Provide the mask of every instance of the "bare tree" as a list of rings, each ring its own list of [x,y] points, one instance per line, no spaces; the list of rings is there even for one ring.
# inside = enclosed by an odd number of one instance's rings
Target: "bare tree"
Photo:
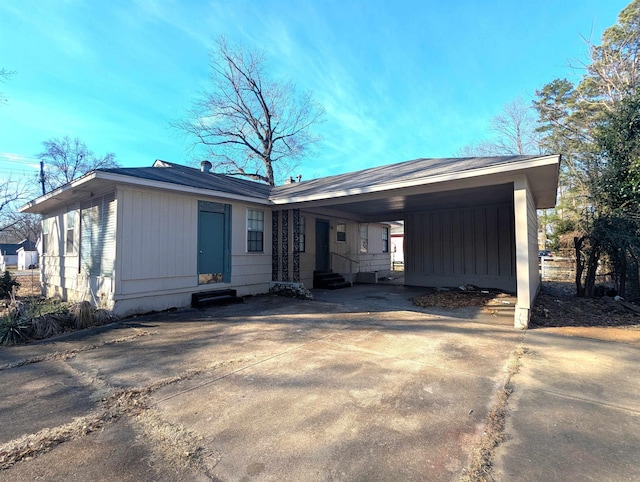
[[[85,143],[78,138],[71,139],[67,136],[61,139],[55,138],[43,142],[44,150],[37,156],[46,164],[44,181],[46,192],[55,189],[83,175],[91,170],[118,167],[118,164],[115,159],[115,154],[109,153],[103,156],[98,156],[88,149]]]
[[[502,111],[491,120],[489,129],[495,136],[491,139],[464,146],[458,153],[464,156],[491,156],[535,154],[540,152],[539,143],[539,136],[536,130],[536,123],[533,109],[520,97],[504,105]]]
[[[209,89],[201,93],[184,119],[173,125],[193,139],[193,148],[211,161],[215,168],[227,174],[241,176],[275,185],[274,168],[275,164],[300,159],[318,139],[311,132],[311,127],[323,116],[323,109],[314,102],[310,94],[297,95],[292,82],[274,82],[267,79],[264,53],[229,45],[224,37],[219,37],[216,48],[210,52],[211,84]]]
[[[1,70],[0,68],[0,83],[3,83],[14,75],[15,73],[14,71],[10,71],[6,69],[2,68]],[[5,103],[7,100],[3,93],[1,91],[0,93],[0,104]]]
[[[0,233],[10,230],[19,223],[19,217],[16,213],[16,205],[21,202],[27,199],[28,194],[28,190],[24,182],[15,181],[9,178],[0,183]]]

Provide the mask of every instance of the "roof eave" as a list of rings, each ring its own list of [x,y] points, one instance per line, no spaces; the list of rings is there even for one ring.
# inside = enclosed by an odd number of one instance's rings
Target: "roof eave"
[[[398,189],[437,184],[486,176],[514,173],[547,166],[552,167],[556,164],[555,175],[555,185],[557,185],[560,155],[548,155],[522,161],[483,168],[478,168],[438,175],[421,177],[399,182],[385,182],[362,188],[327,191],[306,195],[280,196],[276,195],[269,198],[275,205],[281,205],[348,197]]]
[[[273,204],[266,198],[246,196],[211,189],[199,188],[167,182],[140,178],[103,171],[93,171],[51,192],[39,197],[20,207],[18,211],[28,213],[42,213],[50,210],[60,204],[66,204],[79,190],[86,191],[86,187],[99,181],[112,183],[116,185],[127,185],[172,191],[187,194],[192,194],[247,202],[265,205]],[[67,193],[67,199],[63,198]]]

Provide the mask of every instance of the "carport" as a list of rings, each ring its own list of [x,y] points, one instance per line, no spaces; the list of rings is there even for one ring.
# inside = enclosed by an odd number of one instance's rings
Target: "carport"
[[[286,205],[288,209],[322,208],[337,215],[348,215],[362,223],[404,220],[405,226],[405,284],[413,286],[454,286],[470,284],[488,288],[498,288],[516,293],[517,301],[513,325],[519,329],[527,328],[532,304],[538,292],[540,283],[537,263],[538,241],[537,210],[555,207],[560,155],[545,156],[514,156],[469,158],[421,159],[278,187],[271,192],[270,201],[277,205]]]

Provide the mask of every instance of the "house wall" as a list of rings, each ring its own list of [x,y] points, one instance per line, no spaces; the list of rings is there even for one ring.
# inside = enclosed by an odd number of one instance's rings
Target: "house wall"
[[[18,262],[18,255],[14,255],[0,254],[0,270],[4,271],[7,267],[12,266],[16,266]]]
[[[300,210],[300,217],[305,219],[306,230],[305,228],[306,244],[305,251],[300,253],[300,282],[309,288],[313,286],[313,273],[316,268],[316,219],[328,221],[330,226],[329,239],[329,250],[331,254],[331,269],[335,272],[343,275],[348,280],[356,281],[357,272],[369,272],[378,271],[380,277],[390,275],[390,252],[383,253],[382,229],[388,225],[373,223],[368,224],[368,253],[360,253],[359,224],[355,221],[310,211]],[[288,236],[289,240],[288,259],[289,282],[293,280],[293,212],[289,209],[289,229]],[[338,223],[346,223],[346,241],[337,241],[337,231],[336,227]],[[279,257],[281,257],[282,243],[282,237],[279,233]],[[282,280],[282,270],[280,265],[277,279]],[[271,277],[271,265],[269,265],[269,272]],[[281,223],[278,230],[282,230]]]
[[[471,284],[487,288],[495,288],[515,292],[516,288],[516,276],[514,238],[513,204],[502,204],[454,209],[438,210],[409,214],[405,218],[405,284],[416,286],[455,286]]]
[[[89,276],[81,272],[80,267],[80,203],[75,203],[52,212],[43,214],[43,235],[46,239],[43,252],[40,258],[40,278],[43,295],[69,301],[77,301],[86,300],[103,307],[113,308],[113,281],[111,277]],[[72,238],[72,247],[67,245],[67,232],[70,216],[75,218]]]
[[[189,305],[193,292],[230,288],[236,289],[239,296],[268,292],[271,275],[271,211],[261,206],[212,198],[188,196],[150,190],[118,188],[120,229],[118,242],[119,250],[116,270],[120,273],[117,279],[114,312],[124,314],[140,311],[159,310]],[[198,200],[231,204],[231,277],[229,283],[198,284]],[[264,249],[262,253],[247,253],[247,209],[251,208],[265,211]]]
[[[27,269],[31,265],[38,265],[38,251],[27,251],[20,249],[17,255],[18,259],[17,262],[17,266],[19,270],[23,270]]]
[[[391,239],[392,263],[404,263],[404,234],[395,234],[391,235]]]

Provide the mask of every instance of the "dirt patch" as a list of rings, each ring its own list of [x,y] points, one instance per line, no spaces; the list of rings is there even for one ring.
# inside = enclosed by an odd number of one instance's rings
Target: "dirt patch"
[[[520,343],[515,349],[509,361],[505,380],[496,394],[494,402],[486,421],[486,427],[480,440],[472,452],[469,465],[465,470],[461,478],[461,482],[490,482],[495,480],[493,472],[493,459],[496,448],[506,440],[505,428],[506,420],[509,411],[508,406],[509,399],[513,391],[512,377],[520,370],[521,360],[528,350]]]
[[[620,303],[609,297],[593,298],[579,298],[575,296],[575,286],[569,282],[543,282],[540,293],[532,310],[530,328],[539,329],[568,336],[579,336],[596,339],[636,344],[640,344],[640,316],[626,308]]]
[[[15,274],[15,276],[20,285],[17,291],[17,297],[20,298],[37,297],[41,295],[40,275],[38,270],[33,270],[26,273],[22,272],[19,274]]]
[[[640,316],[630,311],[612,298],[608,297],[594,298],[579,298],[574,295],[575,289],[571,283],[545,282],[542,286],[541,291],[532,310],[531,327],[625,327],[635,329],[640,329]]]
[[[490,307],[491,306],[513,305],[514,301],[511,295],[500,292],[492,292],[488,290],[448,290],[444,291],[434,291],[412,299],[414,305],[425,308],[434,307],[453,309],[465,307],[482,306]]]

